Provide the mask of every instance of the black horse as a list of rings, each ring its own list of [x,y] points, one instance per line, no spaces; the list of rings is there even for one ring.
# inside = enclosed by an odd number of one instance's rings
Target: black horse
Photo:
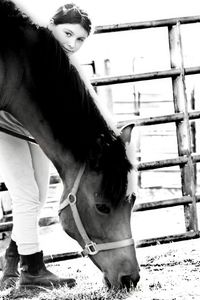
[[[102,270],[109,285],[116,286],[136,284],[139,278],[138,266],[130,226],[130,217],[133,204],[127,194],[128,176],[131,166],[126,154],[125,142],[128,137],[126,129],[121,135],[117,134],[117,130],[112,127],[103,115],[90,91],[74,65],[66,55],[64,51],[48,29],[36,25],[10,1],[0,0],[0,108],[10,113],[24,125],[29,131],[55,166],[63,182],[64,187],[60,209],[60,219],[64,229],[69,235],[76,239],[84,249],[83,253],[90,256],[94,263]]]

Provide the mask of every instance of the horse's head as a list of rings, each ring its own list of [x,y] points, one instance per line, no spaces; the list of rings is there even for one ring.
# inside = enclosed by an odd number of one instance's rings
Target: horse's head
[[[131,214],[134,202],[134,196],[126,195],[116,204],[102,194],[101,186],[103,178],[103,174],[91,170],[86,164],[73,171],[73,183],[70,188],[68,182],[65,186],[60,208],[60,217],[63,228],[69,235],[77,240],[82,247],[84,255],[88,255],[99,269],[103,272],[106,284],[113,287],[125,287],[129,288],[136,285],[139,279],[139,268],[136,256],[135,249],[132,237],[130,222]],[[130,130],[125,127],[121,136],[124,141],[130,141]]]

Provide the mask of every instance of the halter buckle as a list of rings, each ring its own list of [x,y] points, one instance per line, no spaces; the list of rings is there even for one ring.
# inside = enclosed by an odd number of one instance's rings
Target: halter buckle
[[[74,205],[76,202],[76,195],[72,193],[69,193],[67,197],[67,199],[70,205]]]
[[[95,255],[98,253],[97,246],[96,248],[97,244],[91,241],[90,243],[86,244],[84,249],[82,253],[83,257],[84,256],[92,255],[90,256]]]

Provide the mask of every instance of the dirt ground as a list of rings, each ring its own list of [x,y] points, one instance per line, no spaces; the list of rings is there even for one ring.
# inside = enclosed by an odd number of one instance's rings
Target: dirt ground
[[[141,270],[141,279],[134,293],[130,299],[167,300],[183,299],[187,300],[192,299],[200,299],[200,239],[192,240],[142,248],[137,248],[137,255]],[[93,264],[89,259],[78,259],[66,262],[66,266],[70,266],[71,275],[78,271],[81,275],[80,277],[81,285],[85,284],[86,287],[89,283],[93,284],[95,283],[98,288],[102,285],[102,274]],[[62,238],[63,241],[62,246],[69,251],[79,250],[80,248],[77,243],[70,239],[66,238],[66,234],[59,230],[59,225],[57,225],[57,238]],[[51,239],[50,236],[55,236],[53,228],[52,231],[45,234],[46,238]],[[61,270],[66,270],[64,265],[60,264]],[[48,254],[47,248],[45,251]],[[56,251],[61,250],[57,248]]]
[[[141,270],[141,278],[136,290],[125,299],[158,300],[176,300],[181,299],[188,300],[193,299],[197,300],[200,299],[200,274],[199,270],[200,264],[200,239],[192,240],[142,248],[137,248],[137,255]],[[101,273],[89,259],[78,258],[76,259],[64,262],[60,262],[53,265],[49,265],[50,269],[61,276],[65,276],[76,277],[79,288],[79,294],[82,290],[86,290],[90,286],[93,290],[103,288],[102,277]],[[78,251],[80,248],[77,243],[67,237],[58,224],[47,228],[43,228],[41,234],[44,238],[42,242],[45,254],[63,252]]]
[[[193,299],[200,299],[200,289],[199,285],[200,275],[199,269],[200,265],[200,239],[167,244],[138,249],[137,251],[141,269],[141,279],[135,294],[140,299],[156,299],[163,300],[186,299],[184,300]]]
[[[173,243],[137,249],[137,255],[141,270],[141,278],[136,290],[125,299],[142,300],[177,300],[181,299],[186,300],[194,299],[196,300],[200,299],[200,239]],[[59,274],[66,274],[66,270],[70,270],[70,277],[77,273],[80,275],[77,278],[78,284],[84,289],[91,285],[97,289],[103,287],[101,272],[95,267],[89,259],[82,259],[82,258],[60,264],[59,270]]]

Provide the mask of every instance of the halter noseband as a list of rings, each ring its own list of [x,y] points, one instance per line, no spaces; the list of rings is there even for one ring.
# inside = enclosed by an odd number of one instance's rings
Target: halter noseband
[[[75,223],[82,238],[85,244],[85,247],[82,252],[81,251],[82,256],[94,255],[101,251],[109,250],[114,249],[126,247],[134,244],[134,240],[132,238],[126,239],[120,241],[97,244],[90,239],[87,234],[84,228],[77,208],[76,201],[76,196],[82,176],[85,170],[85,164],[80,167],[78,174],[76,178],[73,186],[70,193],[68,194],[67,198],[63,200],[60,204],[59,211],[59,215],[63,209],[70,205],[71,210],[74,218]]]

